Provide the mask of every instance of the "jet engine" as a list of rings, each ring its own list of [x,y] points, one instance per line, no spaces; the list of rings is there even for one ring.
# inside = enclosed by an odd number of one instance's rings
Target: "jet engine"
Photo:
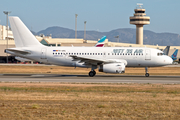
[[[109,64],[100,65],[99,68],[99,72],[112,73],[125,73],[125,63],[107,63]]]

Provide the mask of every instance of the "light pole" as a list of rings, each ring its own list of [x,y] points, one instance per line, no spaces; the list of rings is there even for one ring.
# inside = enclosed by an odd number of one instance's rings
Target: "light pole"
[[[87,21],[84,21],[84,40],[86,40],[86,25]]]
[[[117,38],[117,42],[119,42],[119,35],[113,37]]]
[[[78,14],[75,14],[75,39],[77,39],[77,18]]]
[[[7,38],[7,44],[6,49],[8,49],[8,15],[12,12],[8,11],[3,11],[3,13],[7,15],[7,24],[6,25],[7,35],[6,40]],[[6,60],[7,58],[7,64],[8,62],[8,53],[7,55],[6,53],[7,57]]]

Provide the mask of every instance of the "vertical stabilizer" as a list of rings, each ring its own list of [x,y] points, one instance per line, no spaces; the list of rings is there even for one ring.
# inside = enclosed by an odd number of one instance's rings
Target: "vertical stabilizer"
[[[173,60],[177,60],[178,49],[174,50],[176,51],[171,55],[171,57]]]
[[[96,43],[95,47],[104,47],[105,42],[106,38],[106,36],[104,36]]]
[[[9,19],[10,23],[14,38],[16,47],[21,47],[36,46],[42,46],[42,45],[35,37],[25,25],[19,18],[20,17],[9,17]]]
[[[167,46],[163,51],[165,55],[168,55],[169,53],[170,46]]]

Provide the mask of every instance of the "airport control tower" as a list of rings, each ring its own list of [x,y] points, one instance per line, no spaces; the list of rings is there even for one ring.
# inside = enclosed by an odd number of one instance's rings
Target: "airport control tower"
[[[139,4],[138,2],[136,9],[134,9],[135,13],[134,16],[130,17],[130,24],[135,24],[136,26],[136,44],[144,45],[143,44],[143,25],[150,24],[150,18],[151,17],[147,16],[146,17],[145,10],[142,6],[144,4]]]

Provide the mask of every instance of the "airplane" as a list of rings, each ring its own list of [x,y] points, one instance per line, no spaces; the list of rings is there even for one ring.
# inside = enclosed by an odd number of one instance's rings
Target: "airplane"
[[[173,61],[177,60],[178,49],[174,50],[176,51],[171,55],[171,57],[173,60]]]
[[[49,64],[60,65],[60,66],[79,67],[91,68],[91,71],[89,72],[89,76],[92,77],[96,75],[96,73],[95,69],[97,69],[98,68],[100,72],[110,73],[114,73],[118,74],[125,73],[125,68],[128,67],[145,67],[145,72],[146,70],[145,76],[149,78],[148,67],[154,67],[163,66],[167,65],[172,64],[173,60],[168,56],[166,55],[161,51],[157,49],[152,48],[140,47],[61,47],[45,46],[40,43],[19,18],[20,17],[13,17],[9,17],[11,27],[13,34],[16,48],[9,48],[5,50],[5,52],[10,54],[24,58],[31,59],[31,60]]]
[[[166,47],[163,51],[164,54],[166,55],[170,54],[169,53],[170,46],[166,46]]]

